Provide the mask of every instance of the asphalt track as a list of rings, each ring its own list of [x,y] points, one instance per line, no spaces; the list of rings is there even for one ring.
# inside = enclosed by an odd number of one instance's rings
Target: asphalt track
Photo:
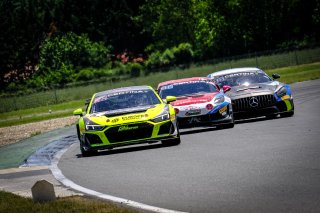
[[[79,152],[79,147],[77,143],[71,146],[61,157],[57,166],[65,178],[78,185],[97,192],[122,198],[157,207],[179,211],[190,212],[304,212],[320,212],[320,90],[320,80],[292,84],[296,110],[293,117],[268,120],[264,119],[257,119],[237,122],[233,129],[217,130],[213,128],[182,131],[182,142],[179,146],[169,147],[163,147],[158,144],[124,148],[101,152],[97,156],[82,158]]]

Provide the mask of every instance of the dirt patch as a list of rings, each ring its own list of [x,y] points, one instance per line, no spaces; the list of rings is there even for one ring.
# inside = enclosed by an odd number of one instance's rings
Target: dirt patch
[[[7,145],[16,143],[22,140],[38,134],[44,133],[52,130],[64,127],[70,125],[74,124],[77,120],[78,118],[74,116],[70,116],[68,117],[52,119],[44,121],[36,122],[25,124],[7,127],[4,127],[0,128],[0,137],[1,135],[0,143],[0,147]]]

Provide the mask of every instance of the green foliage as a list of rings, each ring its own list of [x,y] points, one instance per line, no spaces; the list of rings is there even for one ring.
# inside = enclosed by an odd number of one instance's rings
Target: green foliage
[[[122,76],[126,72],[126,66],[122,66],[119,68],[111,68],[107,67],[96,69],[98,68],[93,68],[91,67],[82,69],[77,73],[75,74],[75,78],[77,82],[85,82],[93,80],[102,79],[107,79],[111,77],[117,76],[120,72]]]
[[[52,84],[62,84],[79,79],[91,79],[92,75],[83,71],[78,76],[78,71],[89,67],[93,68],[93,78],[102,78],[106,74],[119,79],[117,75],[136,76],[140,71],[131,71],[130,66],[115,65],[110,68],[110,72],[106,73],[99,69],[109,61],[110,49],[104,45],[111,45],[113,50],[112,54],[122,53],[126,50],[134,56],[147,53],[151,56],[145,64],[147,74],[152,69],[167,69],[171,65],[189,64],[191,54],[192,61],[196,62],[278,48],[299,47],[304,47],[320,41],[320,5],[319,0],[310,0],[306,3],[302,0],[291,0],[283,1],[271,0],[267,1],[247,0],[148,0],[141,1],[115,0],[104,1],[98,0],[67,1],[59,0],[42,1],[36,0],[18,0],[10,1],[6,0],[0,2],[0,90],[20,88],[21,83],[30,87],[39,86],[43,87]],[[192,52],[178,53],[172,48],[187,43],[191,45]]]
[[[198,60],[209,59],[216,57],[228,56],[250,52],[274,49],[280,44],[292,40],[302,40],[306,35],[315,39],[312,41],[319,41],[320,33],[320,23],[319,18],[320,4],[318,0],[314,0],[308,1],[308,4],[301,0],[280,1],[274,0],[265,1],[249,0],[229,0],[225,1],[215,0],[146,0],[146,3],[140,7],[140,14],[135,18],[136,22],[144,25],[144,31],[149,33],[154,40],[147,48],[148,51],[163,51],[167,48],[182,43],[188,43],[192,44],[195,56]]]
[[[51,0],[51,7],[48,1],[27,0],[16,0],[14,1],[1,1],[0,4],[0,61],[0,89],[4,89],[9,83],[14,82],[18,83],[21,81],[25,81],[27,77],[35,71],[39,53],[39,45],[41,42],[47,29],[46,22],[46,13],[44,12],[45,8],[56,7],[57,1],[53,2]],[[26,64],[28,67],[26,70]]]
[[[130,76],[133,77],[139,77],[144,68],[143,65],[142,65],[139,63],[130,63]]]
[[[182,65],[188,65],[192,61],[194,53],[193,52],[191,44],[187,43],[182,43],[177,46],[166,50],[162,52],[157,51],[152,53],[149,57],[147,61],[145,62],[146,66],[146,74],[148,74],[151,72],[160,70],[166,70],[175,65],[175,66]]]
[[[143,26],[143,31],[151,35],[154,41],[149,43],[147,48],[149,52],[154,52],[158,51],[162,52],[169,48],[185,42],[194,43],[193,29],[192,26],[195,21],[193,18],[192,4],[193,4],[192,0],[168,0],[164,1],[158,0],[146,0],[146,3],[141,6],[139,15],[134,19],[139,25]]]
[[[150,55],[149,55],[148,59],[145,63],[147,69],[146,70],[146,74],[147,74],[153,70],[154,70],[160,67],[161,63],[161,55],[163,55],[159,52],[161,51],[156,51],[154,52]]]
[[[36,77],[40,76],[44,79],[44,83],[47,84],[54,83],[63,85],[74,80],[74,75],[76,74],[76,70],[83,67],[100,67],[108,62],[108,53],[111,51],[101,43],[94,42],[90,41],[87,35],[83,35],[79,36],[73,33],[68,33],[65,35],[60,35],[47,39],[43,44],[41,48],[39,70],[36,75]],[[85,80],[92,79],[93,75],[88,71],[82,70],[76,78],[80,80]]]
[[[177,46],[179,47],[174,47],[173,49],[173,53],[175,61],[174,63],[178,65],[183,64],[188,64],[192,62],[194,56],[194,52],[193,52],[191,44],[187,43],[182,43]]]
[[[77,81],[83,81],[90,80],[94,78],[94,70],[91,68],[87,68],[80,70],[77,75],[76,77]]]
[[[175,59],[174,56],[172,49],[166,49],[162,54],[160,58],[160,62],[161,62],[160,66],[164,68],[166,68],[172,66]]]
[[[117,62],[114,63],[114,68],[112,70],[114,71],[111,71],[115,74],[113,75],[129,75],[130,73],[129,65],[128,67],[127,65],[122,63],[122,62],[117,61]]]

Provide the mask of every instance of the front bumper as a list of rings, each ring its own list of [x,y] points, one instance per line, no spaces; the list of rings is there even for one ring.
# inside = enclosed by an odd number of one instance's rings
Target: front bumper
[[[272,95],[267,95],[259,96],[259,101],[259,105],[255,107],[250,106],[249,102],[252,97],[252,96],[240,99],[234,100],[232,100],[233,107],[234,111],[234,115],[235,119],[241,119],[257,117],[263,116],[274,115],[294,111],[294,106],[293,99],[291,96],[287,96],[283,98],[279,98],[275,97],[272,93]]]
[[[91,132],[87,132],[81,135],[80,138],[82,148],[86,151],[95,150],[112,149],[117,147],[140,144],[145,143],[153,143],[161,141],[170,139],[179,138],[179,131],[177,127],[176,120],[171,120],[158,123],[144,122],[113,126],[105,129],[101,131]]]
[[[189,128],[194,127],[209,126],[213,126],[223,124],[233,123],[234,121],[233,116],[233,112],[231,104],[224,106],[226,107],[224,111],[217,110],[214,112],[209,114],[196,116],[188,117],[179,117],[177,118],[179,126],[179,128]]]

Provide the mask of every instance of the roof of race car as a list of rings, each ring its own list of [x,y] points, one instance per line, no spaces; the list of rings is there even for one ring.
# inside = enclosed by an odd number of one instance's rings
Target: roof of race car
[[[95,96],[95,97],[104,96],[104,95],[116,93],[121,92],[137,90],[141,90],[152,89],[152,87],[148,86],[131,86],[129,87],[124,87],[112,89],[96,93]]]
[[[186,82],[195,81],[199,81],[212,80],[206,77],[190,77],[192,78],[187,78],[172,80],[167,81],[159,83],[158,85],[158,89],[163,86],[166,85],[177,83]]]
[[[235,68],[222,70],[212,73],[207,76],[209,78],[214,78],[212,77],[223,75],[236,73],[243,72],[257,72],[255,71],[261,72],[262,70],[258,68],[250,67],[245,67],[243,68]]]

